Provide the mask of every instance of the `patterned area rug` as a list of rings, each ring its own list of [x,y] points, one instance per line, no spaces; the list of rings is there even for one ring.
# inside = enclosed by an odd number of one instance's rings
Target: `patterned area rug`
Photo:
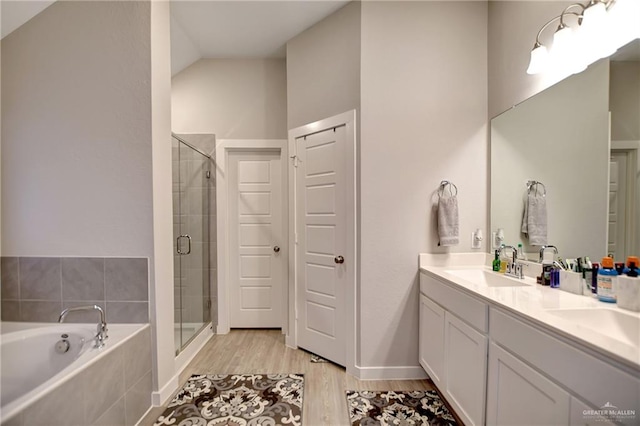
[[[346,391],[351,424],[360,426],[387,425],[427,425],[450,426],[457,425],[455,418],[451,415],[436,391],[412,391],[408,392],[396,391]]]
[[[302,375],[286,374],[267,374],[237,375],[193,375],[170,403],[167,408],[154,424],[154,426],[168,425],[177,426],[208,426],[221,425],[234,426],[285,425],[298,426],[302,424],[302,411],[304,379]]]

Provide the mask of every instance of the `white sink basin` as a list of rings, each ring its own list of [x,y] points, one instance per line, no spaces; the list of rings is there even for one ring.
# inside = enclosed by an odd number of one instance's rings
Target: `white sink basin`
[[[509,277],[496,272],[479,269],[451,269],[444,272],[469,282],[490,287],[516,287],[527,286],[531,285],[522,280]]]
[[[640,318],[617,310],[601,308],[595,309],[567,309],[547,310],[548,313],[566,320],[579,324],[596,332],[637,347],[640,346]]]

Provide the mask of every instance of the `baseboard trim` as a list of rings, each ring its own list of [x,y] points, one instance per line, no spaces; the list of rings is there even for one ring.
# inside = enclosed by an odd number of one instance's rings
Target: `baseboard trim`
[[[152,404],[147,410],[138,420],[135,424],[135,426],[143,426],[141,422],[151,411],[154,408]]]
[[[285,335],[285,346],[292,349],[298,349],[294,336],[290,335]]]
[[[177,391],[180,385],[179,377],[184,369],[204,346],[213,336],[212,328],[210,324],[202,330],[187,347],[187,348],[176,357],[174,366],[175,374],[159,391],[152,392],[152,405],[156,407],[165,405],[171,396]]]
[[[175,370],[178,376],[204,346],[213,336],[213,330],[210,324],[201,330],[197,336],[191,341],[187,347],[182,350],[175,359]]]
[[[163,406],[174,393],[178,390],[179,384],[179,373],[177,373],[158,391],[152,392],[152,405],[156,407]]]
[[[405,366],[383,367],[364,367],[354,366],[360,380],[419,380],[426,379],[429,377],[421,366]]]
[[[220,335],[224,334],[228,334],[230,332],[230,328],[225,326],[217,325],[216,330],[216,334],[220,334]]]

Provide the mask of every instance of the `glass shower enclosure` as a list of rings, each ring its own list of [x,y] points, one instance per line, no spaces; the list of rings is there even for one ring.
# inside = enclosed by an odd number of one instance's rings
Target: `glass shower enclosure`
[[[210,217],[211,157],[177,135],[172,134],[173,210],[174,266],[174,337],[176,356],[211,320],[210,273]]]

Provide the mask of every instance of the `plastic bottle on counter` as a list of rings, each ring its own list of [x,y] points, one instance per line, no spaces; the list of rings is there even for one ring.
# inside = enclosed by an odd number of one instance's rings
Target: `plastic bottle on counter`
[[[592,266],[593,266],[592,273],[592,283],[591,281],[592,288],[592,295],[593,297],[597,297],[597,277],[600,266],[598,263],[593,263]]]
[[[597,294],[598,300],[605,302],[612,303],[616,302],[615,284],[617,279],[618,273],[614,268],[614,260],[610,257],[604,257],[602,260],[601,266],[598,270],[597,281]]]
[[[496,272],[499,272],[500,270],[500,265],[501,267],[499,256],[499,252],[497,249],[495,252],[495,258],[492,263],[492,270]]]
[[[638,265],[640,265],[640,259],[636,256],[627,256],[626,266],[623,271],[623,274],[628,275],[629,275],[629,271],[632,269],[636,269],[636,273],[640,271],[638,271]]]
[[[585,257],[583,266],[582,270],[582,274],[585,281],[585,292],[582,294],[588,295],[592,295],[593,282],[593,278],[594,270],[592,262],[590,261],[589,257]]]

